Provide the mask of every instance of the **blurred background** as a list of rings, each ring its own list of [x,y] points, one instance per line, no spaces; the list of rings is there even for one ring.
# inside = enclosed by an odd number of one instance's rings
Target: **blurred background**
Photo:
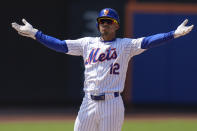
[[[114,8],[120,14],[121,27],[117,34],[118,37],[129,37],[136,38],[174,30],[186,18],[190,19],[188,24],[197,25],[197,0],[135,0],[131,1],[125,0],[106,0],[108,1],[101,0],[97,1],[87,0],[80,1],[74,0],[41,1],[6,1],[0,5],[0,10],[1,18],[0,23],[1,27],[0,70],[0,113],[5,114],[9,114],[15,111],[20,113],[31,112],[40,112],[44,113],[48,112],[63,113],[67,112],[76,114],[83,98],[83,82],[84,78],[83,74],[84,70],[83,60],[81,57],[71,56],[55,52],[45,47],[36,41],[29,38],[19,36],[11,26],[12,21],[22,24],[21,20],[24,18],[36,28],[49,35],[62,39],[75,39],[87,36],[99,36],[96,26],[96,18],[100,10],[107,7]],[[127,81],[125,89],[126,91],[123,95],[127,113],[156,112],[177,112],[192,113],[197,112],[197,76],[197,62],[196,60],[197,54],[196,50],[197,46],[196,40],[197,32],[194,26],[194,30],[188,35],[170,42],[164,46],[157,47],[133,58],[130,62]]]

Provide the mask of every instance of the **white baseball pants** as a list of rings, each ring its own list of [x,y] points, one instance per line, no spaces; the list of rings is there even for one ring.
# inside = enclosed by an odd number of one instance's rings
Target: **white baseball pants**
[[[117,96],[119,97],[114,97],[114,94],[110,93],[112,94],[108,94],[105,96],[105,100],[101,100],[97,101],[91,99],[90,96],[91,95],[86,94],[80,107],[80,109],[77,116],[74,127],[74,131],[121,131],[122,126],[124,119],[124,106],[121,95]]]

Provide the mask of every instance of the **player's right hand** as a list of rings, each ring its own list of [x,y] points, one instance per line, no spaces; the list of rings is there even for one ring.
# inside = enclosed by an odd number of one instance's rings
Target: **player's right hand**
[[[24,19],[22,19],[22,21],[24,24],[25,25],[20,25],[15,22],[14,22],[11,24],[12,26],[18,33],[19,34],[23,36],[29,37],[35,39],[36,39],[35,36],[38,30],[34,28],[33,27],[33,26]]]

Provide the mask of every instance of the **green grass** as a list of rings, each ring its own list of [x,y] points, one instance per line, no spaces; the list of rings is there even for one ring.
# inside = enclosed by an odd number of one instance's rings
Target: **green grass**
[[[18,122],[20,123],[1,123],[0,126],[0,131],[71,131],[73,130],[74,124],[73,122],[30,122],[32,123],[28,122],[23,122],[25,123]]]
[[[146,120],[141,121],[137,120],[139,121],[125,121],[123,127],[122,131],[197,131],[197,120],[161,120],[155,121],[157,120],[151,121]],[[68,122],[64,121],[66,122],[21,122],[15,123],[17,122],[11,123],[0,123],[0,131],[73,131],[74,122]]]
[[[124,123],[122,131],[197,131],[197,120],[160,120],[156,121],[157,120],[153,121],[127,121]]]

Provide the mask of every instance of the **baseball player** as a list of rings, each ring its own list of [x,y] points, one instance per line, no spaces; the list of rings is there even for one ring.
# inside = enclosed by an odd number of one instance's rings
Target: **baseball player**
[[[85,94],[76,119],[74,127],[74,131],[121,131],[122,126],[124,119],[124,105],[120,94],[123,90],[125,81],[128,64],[129,60],[134,56],[139,54],[150,48],[160,45],[168,41],[179,37],[187,34],[193,29],[193,25],[189,26],[186,26],[188,20],[186,19],[176,30],[166,33],[162,33],[146,37],[136,38],[138,39],[124,38],[116,38],[116,32],[119,28],[120,24],[119,16],[115,10],[110,8],[106,8],[101,10],[96,20],[96,25],[100,33],[100,37],[86,37],[74,40],[60,40],[56,38],[46,35],[39,30],[35,28],[29,23],[24,19],[22,21],[25,25],[20,25],[16,23],[12,23],[12,27],[22,36],[30,37],[38,41],[47,47],[55,51],[71,55],[82,56],[84,61],[85,70],[84,75],[85,73],[84,90]]]

